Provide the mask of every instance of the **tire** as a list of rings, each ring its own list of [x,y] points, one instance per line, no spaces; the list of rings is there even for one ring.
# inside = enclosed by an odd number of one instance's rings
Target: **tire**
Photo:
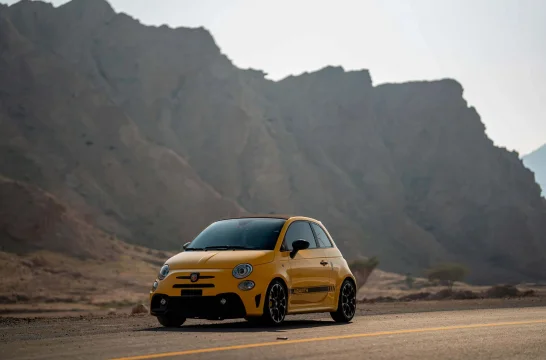
[[[162,326],[167,327],[175,327],[173,328],[180,327],[186,320],[186,318],[178,316],[157,316],[158,321]]]
[[[284,322],[287,311],[288,303],[288,295],[285,285],[279,280],[277,279],[272,281],[267,290],[264,305],[263,314],[261,318],[264,324],[276,326],[280,325]]]
[[[333,320],[337,322],[347,323],[351,321],[355,315],[356,309],[356,289],[354,283],[348,279],[345,279],[342,284],[338,300],[338,307],[336,312],[331,312],[330,314]]]

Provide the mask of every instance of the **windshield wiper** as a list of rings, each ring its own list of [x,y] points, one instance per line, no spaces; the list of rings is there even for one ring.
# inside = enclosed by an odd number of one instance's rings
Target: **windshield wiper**
[[[221,245],[217,246],[209,246],[205,247],[205,250],[234,250],[238,249],[247,250],[254,250],[258,249],[253,247],[249,247],[234,245]]]
[[[203,251],[207,249],[201,248],[187,248],[183,251]]]

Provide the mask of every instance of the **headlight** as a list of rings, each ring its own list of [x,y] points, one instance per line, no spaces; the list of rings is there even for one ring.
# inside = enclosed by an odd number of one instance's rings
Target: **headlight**
[[[162,280],[168,275],[169,271],[169,265],[166,264],[162,266],[159,272],[158,277],[159,280]]]
[[[232,274],[235,278],[240,279],[245,278],[251,274],[253,270],[252,266],[249,264],[239,264],[233,269]]]
[[[152,292],[153,292],[157,289],[158,285],[158,282],[156,281],[155,280],[152,286]]]
[[[238,286],[239,289],[243,291],[247,291],[253,289],[255,285],[255,284],[253,281],[249,280],[245,280],[241,282],[240,282]]]

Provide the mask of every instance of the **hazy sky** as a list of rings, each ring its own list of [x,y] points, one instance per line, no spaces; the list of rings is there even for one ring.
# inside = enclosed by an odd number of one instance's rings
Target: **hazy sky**
[[[478,109],[489,135],[497,145],[525,154],[546,143],[546,0],[339,0],[335,1],[299,0],[109,0],[113,7],[138,19],[144,24],[194,27],[203,26],[211,31],[222,51],[239,67],[261,69],[268,73],[270,79],[279,79],[288,75],[316,70],[327,65],[341,65],[347,70],[366,68],[370,70],[374,84],[451,77],[462,83],[466,100]],[[67,0],[53,0],[56,6]]]

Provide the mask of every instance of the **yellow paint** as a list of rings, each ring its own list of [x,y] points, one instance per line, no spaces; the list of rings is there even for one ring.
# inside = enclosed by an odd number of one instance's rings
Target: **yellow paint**
[[[461,325],[429,328],[411,329],[354,334],[301,339],[259,343],[238,345],[221,347],[198,349],[164,353],[146,355],[113,359],[111,360],[137,360],[176,356],[192,355],[204,353],[218,352],[234,350],[240,350],[261,347],[285,345],[312,342],[325,341],[382,336],[429,332],[434,332],[454,330],[480,328],[507,326],[525,325],[546,323],[546,319],[541,320],[537,320],[493,323],[479,324]]]
[[[194,251],[182,252],[172,257],[166,261],[170,269],[168,276],[161,281],[157,280],[160,286],[154,291],[150,291],[149,298],[150,302],[154,294],[165,294],[169,296],[180,296],[181,289],[172,287],[176,284],[190,283],[190,280],[177,279],[178,276],[188,276],[193,272],[199,272],[201,276],[215,276],[209,280],[200,280],[200,283],[213,283],[214,288],[203,288],[203,296],[212,296],[222,293],[237,293],[245,306],[247,316],[260,316],[263,312],[263,300],[266,296],[267,288],[273,279],[279,278],[284,281],[288,289],[296,288],[325,287],[334,291],[310,292],[303,290],[296,290],[297,294],[289,295],[288,314],[330,311],[337,311],[340,284],[346,279],[350,278],[356,281],[347,264],[328,231],[320,221],[307,217],[298,216],[288,218],[280,233],[274,250],[268,251]],[[292,260],[288,251],[281,251],[287,229],[296,221],[307,221],[321,227],[330,238],[333,248],[323,248],[300,250]],[[249,291],[240,291],[238,285],[242,280],[232,277],[232,270],[235,266],[242,263],[250,263],[253,267],[253,273],[243,280],[251,280],[255,282],[255,288]],[[257,294],[262,294],[260,306],[256,307],[255,298]],[[328,262],[323,266],[321,262]]]

